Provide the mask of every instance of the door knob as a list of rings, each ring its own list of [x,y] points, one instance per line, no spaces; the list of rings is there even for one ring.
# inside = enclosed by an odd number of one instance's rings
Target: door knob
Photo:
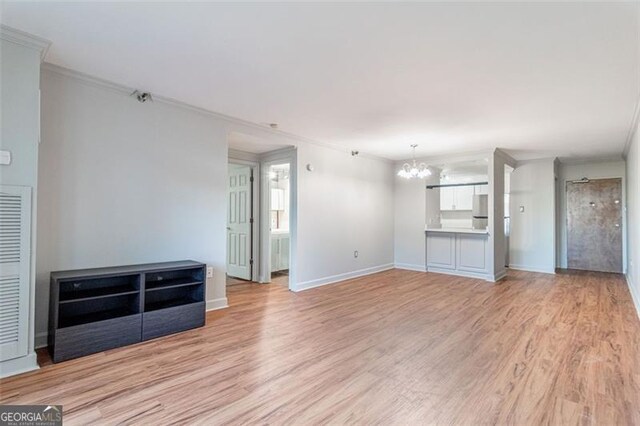
[[[615,227],[619,228],[617,227],[620,227],[620,224],[617,223],[616,222]]]
[[[229,232],[231,229],[231,227],[227,226],[226,228]]]

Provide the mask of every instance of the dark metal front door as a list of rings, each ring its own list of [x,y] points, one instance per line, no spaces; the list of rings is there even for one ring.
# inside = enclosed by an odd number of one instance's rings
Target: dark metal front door
[[[567,182],[567,245],[568,267],[574,269],[609,272],[622,272],[622,182],[620,178],[600,179]]]

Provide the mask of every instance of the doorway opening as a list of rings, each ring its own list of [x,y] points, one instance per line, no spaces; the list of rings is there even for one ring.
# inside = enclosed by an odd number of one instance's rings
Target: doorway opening
[[[269,230],[270,252],[270,274],[271,282],[288,287],[289,283],[290,237],[290,165],[287,163],[270,165],[268,171],[269,197]]]
[[[228,175],[227,220],[227,271],[226,282],[228,287],[237,284],[251,285],[271,283],[296,292],[296,243],[297,227],[296,176],[297,152],[294,146],[284,146],[274,150],[277,146],[240,133],[232,132],[230,136]]]

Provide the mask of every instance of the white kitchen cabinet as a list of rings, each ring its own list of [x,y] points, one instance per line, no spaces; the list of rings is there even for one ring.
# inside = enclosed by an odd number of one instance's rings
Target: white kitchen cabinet
[[[455,210],[454,192],[454,187],[441,187],[440,190],[440,210]]]
[[[275,272],[289,269],[289,251],[290,238],[288,233],[284,232],[285,233],[271,233],[271,271]]]
[[[290,241],[289,234],[285,234],[280,239],[280,248],[279,265],[279,270],[289,270],[289,259]]]
[[[461,186],[459,187],[444,187],[440,188],[440,210],[472,210],[472,203],[474,187],[470,186]]]
[[[474,194],[476,195],[480,195],[482,194],[487,195],[488,193],[488,185],[476,185],[478,186],[474,186]]]
[[[427,267],[451,270],[455,269],[455,234],[451,233],[427,232]]]
[[[427,260],[427,267],[428,271],[473,277],[491,279],[490,273],[488,233],[458,231],[446,232],[447,230],[426,230]]]
[[[488,239],[486,235],[462,234],[456,234],[456,269],[459,271],[484,274],[488,272],[487,251]]]
[[[473,188],[472,186],[463,186],[459,187],[455,187],[454,195],[455,207],[456,210],[472,210]]]
[[[280,241],[277,235],[272,234],[271,237],[271,272],[277,272],[279,269],[280,245]]]

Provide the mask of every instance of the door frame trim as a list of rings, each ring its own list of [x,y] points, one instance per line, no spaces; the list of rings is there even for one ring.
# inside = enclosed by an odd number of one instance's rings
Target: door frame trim
[[[290,192],[289,207],[290,212],[289,223],[289,271],[288,288],[292,291],[296,291],[297,275],[297,258],[296,254],[297,240],[297,151],[295,147],[291,147],[263,154],[261,157],[261,176],[260,180],[261,184],[261,201],[260,218],[263,225],[260,229],[261,234],[260,239],[261,252],[260,253],[260,283],[269,283],[271,280],[271,246],[270,242],[269,217],[270,196],[268,171],[270,166],[279,164],[288,163],[290,167],[289,178],[289,188]]]
[[[251,198],[251,212],[253,219],[253,223],[251,227],[251,254],[253,261],[251,268],[251,281],[259,282],[260,274],[260,264],[259,260],[260,252],[260,203],[260,175],[261,166],[259,162],[234,158],[233,156],[229,155],[228,164],[242,165],[250,167],[253,178],[251,185],[252,200]],[[228,254],[224,258],[228,258]],[[226,260],[225,265],[226,268]]]

